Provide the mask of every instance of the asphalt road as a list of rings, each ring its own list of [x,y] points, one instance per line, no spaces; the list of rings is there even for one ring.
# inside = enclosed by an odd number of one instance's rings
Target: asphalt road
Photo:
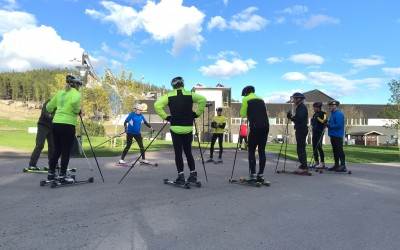
[[[224,164],[206,164],[208,179],[206,183],[201,160],[195,163],[202,182],[202,188],[193,187],[189,190],[163,184],[163,178],[175,178],[177,174],[174,162],[174,154],[170,149],[157,152],[147,153],[147,158],[158,163],[159,167],[135,166],[120,184],[118,182],[129,168],[113,166],[119,157],[97,158],[105,179],[103,184],[94,159],[89,159],[93,172],[86,159],[71,159],[70,166],[78,168],[76,175],[78,180],[84,180],[91,176],[95,179],[94,183],[53,188],[39,186],[39,181],[45,179],[46,175],[21,172],[28,162],[28,157],[0,155],[0,249],[290,249],[400,249],[400,163],[378,164],[352,164],[348,166],[354,174],[316,173],[309,177],[286,174],[274,174],[277,159],[276,155],[267,155],[266,175],[272,186],[259,188],[229,183],[234,157],[234,151],[224,152]],[[235,178],[248,175],[247,153],[242,151],[238,153],[234,174]],[[297,162],[287,161],[286,169],[294,170]],[[138,155],[134,153],[125,158],[133,162]],[[193,148],[195,158],[199,157],[199,151]],[[46,159],[42,156],[39,163],[46,164]],[[277,169],[283,168],[282,158]]]

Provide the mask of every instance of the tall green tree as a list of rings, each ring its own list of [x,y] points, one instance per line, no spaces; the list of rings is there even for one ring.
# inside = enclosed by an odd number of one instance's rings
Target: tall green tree
[[[400,81],[398,80],[392,79],[392,81],[388,83],[389,89],[391,91],[391,95],[388,102],[380,116],[389,119],[386,125],[387,127],[396,128],[398,133],[398,138],[400,138]],[[400,155],[400,145],[398,142],[399,152],[399,157]]]

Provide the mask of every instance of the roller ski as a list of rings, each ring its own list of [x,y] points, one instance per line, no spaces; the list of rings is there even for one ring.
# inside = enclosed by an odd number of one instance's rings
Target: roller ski
[[[345,173],[352,174],[352,172],[351,170],[347,170],[346,166],[342,165],[343,166],[334,166],[329,168],[321,169],[316,169],[316,172],[319,172],[321,174],[325,172],[330,173]]]
[[[51,188],[54,188],[60,186],[78,184],[89,183],[93,183],[95,178],[91,177],[84,181],[77,181],[75,177],[75,175],[61,175],[57,176],[54,174],[49,173],[48,176],[48,180],[44,180],[40,181],[40,186],[44,186],[49,184]]]
[[[201,182],[199,181],[197,181],[197,173],[198,172],[195,171],[191,172],[189,178],[185,181],[188,182],[189,182],[189,184],[199,188],[201,187]]]
[[[256,187],[260,187],[264,185],[264,186],[268,187],[272,184],[269,182],[264,180],[263,176],[261,175],[256,175],[258,176],[252,175],[248,178],[242,177],[239,178],[239,180],[234,179],[230,179],[229,181],[230,183],[246,185]]]
[[[191,187],[190,182],[186,181],[183,173],[184,172],[180,173],[179,172],[177,179],[174,181],[172,181],[168,179],[164,179],[164,184],[172,185],[173,186],[180,187],[186,189],[190,189]]]
[[[31,166],[27,168],[23,168],[23,172],[28,173],[34,173],[47,174],[49,169],[46,165],[43,169],[43,170],[36,166]],[[73,169],[67,169],[67,171],[74,172],[76,172],[76,168],[71,168]],[[59,170],[60,168],[61,167],[56,167],[56,170]]]
[[[288,174],[292,174],[306,176],[312,176],[312,173],[310,172],[306,169],[301,169],[299,168],[298,170],[292,171],[283,170],[279,170],[275,173],[282,174],[280,173]]]
[[[23,172],[28,173],[36,173],[45,174],[49,171],[43,170],[42,171],[39,167],[35,166],[30,166],[27,168],[23,168]]]
[[[158,165],[158,163],[152,163],[145,159],[141,159],[143,160],[140,160],[140,165],[144,165],[157,167]]]

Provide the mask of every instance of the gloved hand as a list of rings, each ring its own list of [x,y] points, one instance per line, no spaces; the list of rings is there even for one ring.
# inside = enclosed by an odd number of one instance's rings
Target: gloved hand
[[[329,124],[328,120],[324,120],[324,125],[329,128],[330,124]]]
[[[292,118],[292,115],[291,111],[288,111],[287,114],[287,118],[290,119]]]
[[[198,118],[199,116],[195,113],[197,112],[192,112],[193,114],[193,118]]]
[[[170,115],[166,117],[165,120],[170,121],[171,120],[171,116]]]
[[[150,127],[151,132],[154,132],[155,131],[154,128]]]
[[[124,126],[125,131],[127,131],[127,127],[125,123]]]

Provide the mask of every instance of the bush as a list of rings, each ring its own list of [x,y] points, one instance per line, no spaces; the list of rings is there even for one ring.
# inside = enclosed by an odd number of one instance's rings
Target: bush
[[[105,129],[103,125],[98,123],[98,122],[87,119],[84,119],[83,121],[88,134],[88,136],[105,136]],[[80,123],[78,123],[76,127],[77,134],[80,134]],[[84,130],[82,126],[82,133],[84,134],[85,131]]]

